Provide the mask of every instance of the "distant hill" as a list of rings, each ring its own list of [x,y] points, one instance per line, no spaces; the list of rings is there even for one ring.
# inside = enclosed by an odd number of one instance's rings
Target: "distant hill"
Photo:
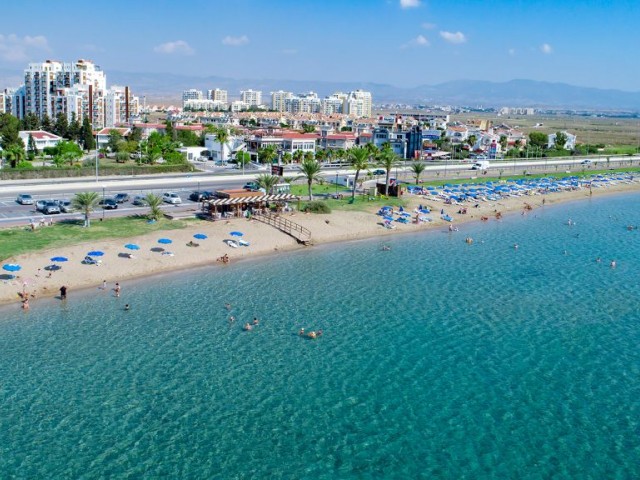
[[[268,101],[268,92],[280,90],[297,92],[315,91],[321,97],[337,91],[350,91],[358,88],[371,91],[376,103],[408,103],[447,104],[460,106],[562,108],[607,111],[614,110],[619,111],[640,112],[640,92],[628,92],[619,90],[582,87],[567,84],[518,79],[505,82],[466,80],[451,81],[434,85],[425,85],[409,88],[402,88],[387,84],[368,82],[310,81],[266,79],[239,79],[215,76],[202,77],[169,73],[137,73],[117,71],[107,71],[108,84],[129,85],[137,96],[147,96],[147,103],[166,102],[180,103],[182,90],[193,88],[204,90],[216,88],[228,89],[230,99],[238,98],[241,89],[263,90],[263,100]],[[0,69],[0,88],[16,86],[23,80],[21,70]]]

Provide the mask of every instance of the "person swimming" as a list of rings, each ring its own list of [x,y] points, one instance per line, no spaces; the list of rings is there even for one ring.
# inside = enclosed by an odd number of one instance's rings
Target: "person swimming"
[[[252,326],[248,323],[245,323],[244,327],[243,325],[243,329],[244,331],[248,331],[252,330]]]

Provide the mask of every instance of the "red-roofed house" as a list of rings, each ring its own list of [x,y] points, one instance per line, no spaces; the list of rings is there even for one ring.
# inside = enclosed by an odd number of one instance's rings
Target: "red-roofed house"
[[[123,138],[126,139],[132,130],[129,128],[120,127],[120,128],[113,127],[111,128],[104,128],[97,132],[97,143],[98,149],[107,147],[111,131],[118,131]]]
[[[43,152],[43,149],[49,147],[55,147],[63,138],[51,133],[41,130],[37,130],[35,131],[20,131],[19,135],[22,140],[27,151],[29,147],[28,143],[30,134],[33,138],[38,152]]]
[[[328,134],[322,137],[321,142],[322,147],[326,149],[337,150],[339,149],[346,150],[355,146],[356,140],[356,136],[352,133],[337,133],[335,134]]]

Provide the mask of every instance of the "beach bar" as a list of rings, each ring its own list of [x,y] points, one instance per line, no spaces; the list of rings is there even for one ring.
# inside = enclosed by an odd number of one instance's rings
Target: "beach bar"
[[[216,198],[204,201],[202,207],[203,214],[214,220],[237,217],[247,217],[251,215],[256,215],[273,210],[277,213],[281,213],[293,210],[288,204],[295,201],[299,203],[300,197],[286,193],[266,195],[259,192],[252,192],[244,190],[221,190],[216,192]]]

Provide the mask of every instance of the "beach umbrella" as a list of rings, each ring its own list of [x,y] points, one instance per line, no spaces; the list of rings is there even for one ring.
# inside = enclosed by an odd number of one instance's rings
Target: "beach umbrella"
[[[230,235],[236,237],[242,237],[243,235],[243,233],[238,231],[234,231],[230,232]]]
[[[50,261],[55,262],[64,262],[68,261],[68,258],[66,257],[58,256],[50,258]]]
[[[87,256],[91,256],[96,257],[103,256],[104,254],[104,252],[100,251],[91,251],[87,253]]]
[[[158,243],[163,244],[171,244],[172,242],[172,240],[167,238],[162,238],[158,240]]]
[[[128,243],[130,244],[125,244],[124,247],[131,250],[138,250],[141,248],[136,244]]]
[[[198,233],[196,234],[194,234],[193,237],[197,239],[206,239],[208,238],[206,234]]]
[[[3,270],[11,272],[15,272],[21,270],[21,266],[17,264],[6,264],[2,266]]]

